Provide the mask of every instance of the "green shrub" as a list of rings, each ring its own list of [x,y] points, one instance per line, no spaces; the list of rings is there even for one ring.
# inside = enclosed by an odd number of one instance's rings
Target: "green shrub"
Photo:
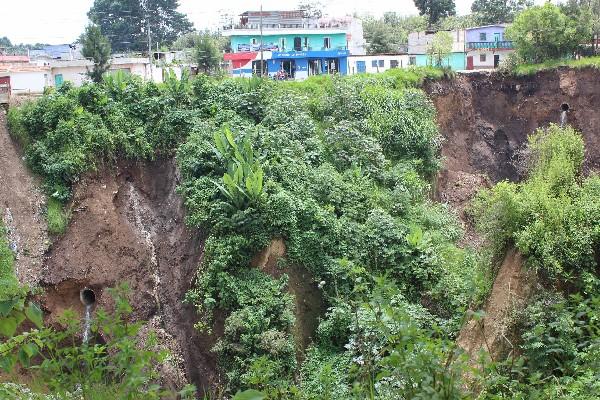
[[[69,212],[65,210],[63,204],[59,201],[53,198],[49,198],[47,205],[46,214],[48,226],[48,232],[52,234],[58,235],[63,234],[66,230],[70,217]]]
[[[20,286],[15,273],[14,267],[15,255],[10,247],[7,235],[7,230],[2,221],[0,216],[0,301],[4,301],[14,296],[19,290],[19,286]]]

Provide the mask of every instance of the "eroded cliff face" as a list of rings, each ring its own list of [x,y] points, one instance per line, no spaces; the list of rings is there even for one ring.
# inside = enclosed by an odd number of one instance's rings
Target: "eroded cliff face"
[[[165,382],[178,388],[188,381],[202,388],[210,388],[216,384],[216,359],[210,351],[216,340],[216,336],[199,334],[193,325],[198,320],[193,306],[181,302],[192,284],[203,253],[204,240],[200,232],[187,228],[184,222],[185,212],[182,201],[175,191],[179,181],[174,159],[162,159],[154,162],[121,164],[85,178],[76,185],[72,205],[72,217],[65,234],[55,239],[48,252],[40,281],[46,291],[42,300],[49,321],[53,322],[58,314],[66,308],[73,308],[82,316],[84,308],[79,300],[80,289],[87,287],[95,290],[98,307],[112,307],[111,299],[106,290],[126,281],[130,287],[134,318],[149,321],[149,328],[158,334],[161,344],[169,350],[173,357],[161,370]]]
[[[553,123],[560,123],[561,107],[568,106],[567,122],[583,134],[586,146],[585,170],[600,170],[600,71],[596,69],[560,69],[541,72],[536,75],[516,78],[492,74],[477,73],[462,75],[451,81],[434,82],[427,84],[425,88],[436,106],[440,130],[445,140],[442,150],[444,165],[437,182],[436,196],[439,201],[451,203],[461,211],[479,188],[503,180],[518,181],[524,176],[526,169],[526,156],[524,152],[527,137],[538,128]]]
[[[448,203],[458,212],[467,230],[465,244],[478,245],[481,239],[473,232],[472,225],[464,211],[478,191],[502,180],[519,181],[526,176],[528,158],[526,152],[527,137],[537,129],[561,122],[561,112],[566,109],[566,122],[582,133],[586,147],[584,174],[600,170],[600,71],[595,69],[570,70],[561,69],[539,73],[533,76],[514,78],[478,73],[462,75],[451,81],[429,83],[426,87],[437,109],[439,129],[445,140],[442,150],[444,164],[437,181],[435,196],[437,200]],[[485,313],[482,319],[468,321],[458,335],[458,344],[476,360],[479,350],[487,350],[493,359],[498,360],[515,350],[510,331],[510,312],[524,306],[530,295],[537,290],[535,274],[526,268],[521,254],[514,249],[509,249],[504,260],[499,266],[491,292],[483,308]]]

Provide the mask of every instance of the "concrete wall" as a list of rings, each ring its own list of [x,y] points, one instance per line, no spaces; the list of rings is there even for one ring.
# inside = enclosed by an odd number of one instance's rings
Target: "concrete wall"
[[[504,35],[505,27],[500,25],[495,26],[483,27],[478,28],[466,29],[466,42],[491,42],[495,41],[495,35],[496,33],[500,34],[499,42],[504,40]],[[481,32],[486,34],[485,40],[482,40],[480,37]]]
[[[411,32],[408,37],[408,54],[427,54],[428,48],[434,37],[434,33],[418,32]],[[452,52],[456,53],[465,51],[465,30],[455,30],[447,32],[453,37]]]
[[[472,56],[474,69],[489,69],[494,68],[494,55],[499,55],[500,57],[499,63],[502,63],[508,56],[510,54],[514,52],[514,50],[497,51],[487,50],[477,50],[475,51],[470,51],[465,55],[468,57]],[[481,56],[483,53],[485,56],[485,61],[481,61]]]
[[[294,48],[294,37],[300,37],[302,41],[303,48],[305,39],[308,38],[308,46],[317,51],[322,50],[324,43],[324,38],[330,38],[332,49],[343,48],[347,47],[347,40],[345,32],[339,32],[335,33],[309,33],[266,35],[263,35],[263,43],[266,49],[271,47],[278,51],[292,51]],[[259,49],[260,43],[260,36],[257,31],[256,35],[231,36],[231,45],[233,52],[239,52],[238,46],[248,46],[246,51],[255,51]],[[282,38],[285,42],[285,48],[282,50]],[[252,46],[252,39],[255,39],[256,45]]]
[[[34,72],[10,72],[11,94],[28,93],[43,93],[45,87],[50,85],[50,71],[39,71]]]
[[[409,55],[374,55],[372,56],[354,56],[348,57],[348,74],[355,74],[359,73],[359,62],[365,62],[366,73],[376,73],[383,72],[391,68],[391,62],[394,61],[398,62],[398,68],[405,68],[409,66]]]
[[[83,66],[71,66],[69,67],[52,67],[52,73],[51,86],[55,86],[56,75],[62,74],[63,78],[63,81],[68,81],[72,83],[76,86],[81,86],[85,82],[90,80],[86,75],[87,69]]]
[[[452,53],[442,62],[443,66],[448,66],[454,70],[462,70],[466,69],[466,57],[464,52],[455,52],[457,53]],[[409,57],[414,57],[416,62],[415,66],[431,66],[432,62],[429,56],[424,54],[410,54]]]

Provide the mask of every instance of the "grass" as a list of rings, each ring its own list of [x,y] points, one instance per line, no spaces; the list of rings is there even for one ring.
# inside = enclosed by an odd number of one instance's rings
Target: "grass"
[[[14,265],[15,257],[13,251],[10,249],[7,237],[7,231],[0,218],[0,301],[2,301],[13,297],[15,293],[19,290],[20,286],[14,271]]]
[[[64,233],[68,224],[70,216],[70,213],[64,210],[61,202],[53,198],[49,198],[47,206],[47,214],[48,232],[52,234],[59,235]]]
[[[514,75],[521,76],[532,75],[540,71],[555,69],[561,67],[582,68],[591,67],[600,69],[600,56],[596,56],[594,57],[585,57],[578,60],[566,59],[550,60],[537,64],[524,64],[518,65],[514,71]]]

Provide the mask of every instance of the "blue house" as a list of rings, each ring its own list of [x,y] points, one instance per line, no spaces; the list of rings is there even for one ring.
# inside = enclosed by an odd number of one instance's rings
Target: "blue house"
[[[263,73],[268,75],[294,79],[303,79],[309,76],[324,74],[347,74],[348,56],[352,53],[364,54],[364,42],[361,22],[351,17],[346,17],[339,19],[311,19],[306,17],[303,10],[290,11],[249,11],[241,14],[239,24],[234,24],[224,27],[223,35],[231,37],[232,52],[224,55],[224,59],[229,62],[231,73],[235,76],[246,76]]]

